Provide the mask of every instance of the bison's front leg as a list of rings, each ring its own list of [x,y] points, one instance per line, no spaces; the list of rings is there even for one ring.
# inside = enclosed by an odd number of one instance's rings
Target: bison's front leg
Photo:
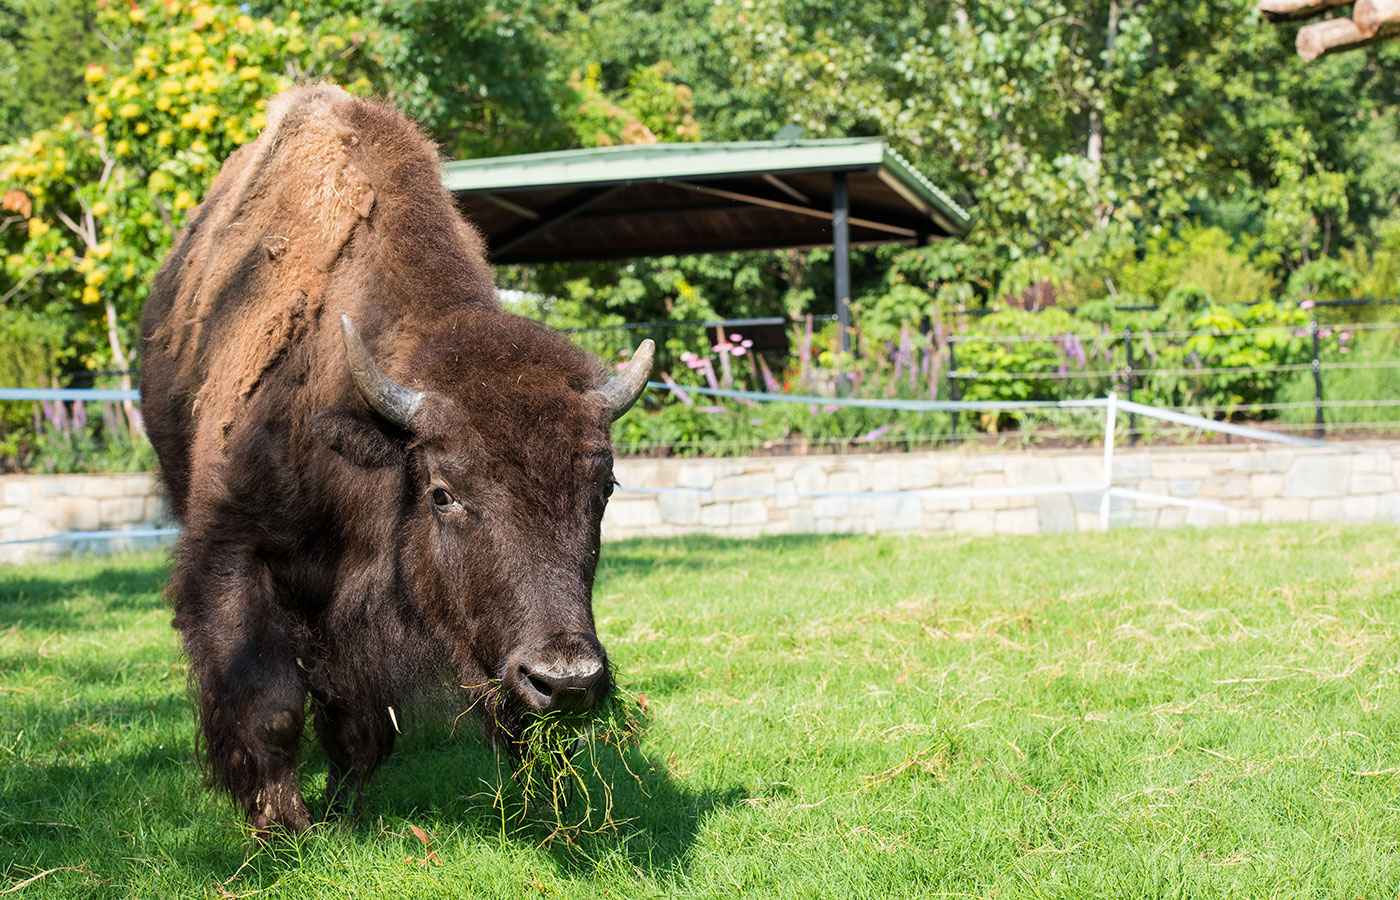
[[[366,781],[393,748],[396,724],[391,704],[366,696],[364,686],[360,685],[357,690],[348,690],[324,697],[313,695],[315,726],[328,762],[328,773],[326,794],[327,810],[329,814],[346,814]]]
[[[295,833],[306,829],[311,822],[297,782],[296,758],[304,724],[306,689],[297,666],[296,625],[273,601],[272,583],[264,567],[247,553],[194,554],[187,551],[170,587],[177,613],[174,624],[182,633],[198,691],[200,739],[210,776],[240,803],[250,824],[261,835],[277,824]]]

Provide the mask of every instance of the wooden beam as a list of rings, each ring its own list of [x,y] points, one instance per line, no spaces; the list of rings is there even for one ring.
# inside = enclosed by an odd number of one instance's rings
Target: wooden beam
[[[599,202],[623,189],[624,184],[578,191],[546,210],[539,213],[537,220],[501,235],[494,244],[488,244],[488,260],[493,262],[516,247],[573,218]]]
[[[1384,28],[1400,25],[1400,0],[1357,0],[1353,10],[1352,19],[1361,33],[1366,37],[1373,37]]]
[[[1311,24],[1300,29],[1296,39],[1296,46],[1299,56],[1309,61],[1325,55],[1361,47],[1387,39],[1395,34],[1392,27],[1381,27],[1374,35],[1366,36],[1351,18],[1334,18]]]
[[[1333,7],[1345,5],[1352,0],[1260,0],[1258,8],[1262,15],[1271,21],[1282,21],[1309,18]]]

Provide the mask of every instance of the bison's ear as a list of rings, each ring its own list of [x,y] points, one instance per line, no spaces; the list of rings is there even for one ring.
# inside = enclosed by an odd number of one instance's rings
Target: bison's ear
[[[362,415],[342,407],[320,411],[312,417],[312,429],[317,438],[353,465],[368,468],[380,468],[403,464],[404,455],[399,445]]]

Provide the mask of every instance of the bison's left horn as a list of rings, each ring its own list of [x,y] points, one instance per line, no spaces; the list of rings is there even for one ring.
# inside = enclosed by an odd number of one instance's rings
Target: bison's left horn
[[[366,402],[374,411],[385,419],[408,430],[412,418],[424,398],[423,392],[410,390],[388,378],[377,365],[365,346],[355,325],[348,315],[342,315],[343,338],[353,381]]]
[[[625,368],[594,392],[603,398],[611,410],[611,419],[616,422],[637,400],[646,386],[653,362],[655,344],[650,338],[642,341]]]

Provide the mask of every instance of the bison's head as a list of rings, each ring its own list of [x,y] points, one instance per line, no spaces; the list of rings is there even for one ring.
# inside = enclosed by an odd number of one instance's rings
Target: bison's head
[[[404,384],[390,378],[374,360],[348,316],[341,320],[352,381],[375,417],[354,427],[317,427],[340,454],[395,472],[400,496],[382,499],[400,508],[393,540],[406,598],[446,644],[462,679],[485,685],[486,726],[492,738],[515,738],[529,716],[545,713],[586,714],[602,703],[612,690],[607,656],[596,635],[591,600],[603,511],[614,486],[609,426],[638,400],[650,372],[654,343],[644,340],[625,369],[603,384],[595,361],[559,337],[513,317],[500,315],[469,325],[442,324],[414,343],[429,349],[399,354]],[[484,328],[504,329],[491,335],[463,332]]]

